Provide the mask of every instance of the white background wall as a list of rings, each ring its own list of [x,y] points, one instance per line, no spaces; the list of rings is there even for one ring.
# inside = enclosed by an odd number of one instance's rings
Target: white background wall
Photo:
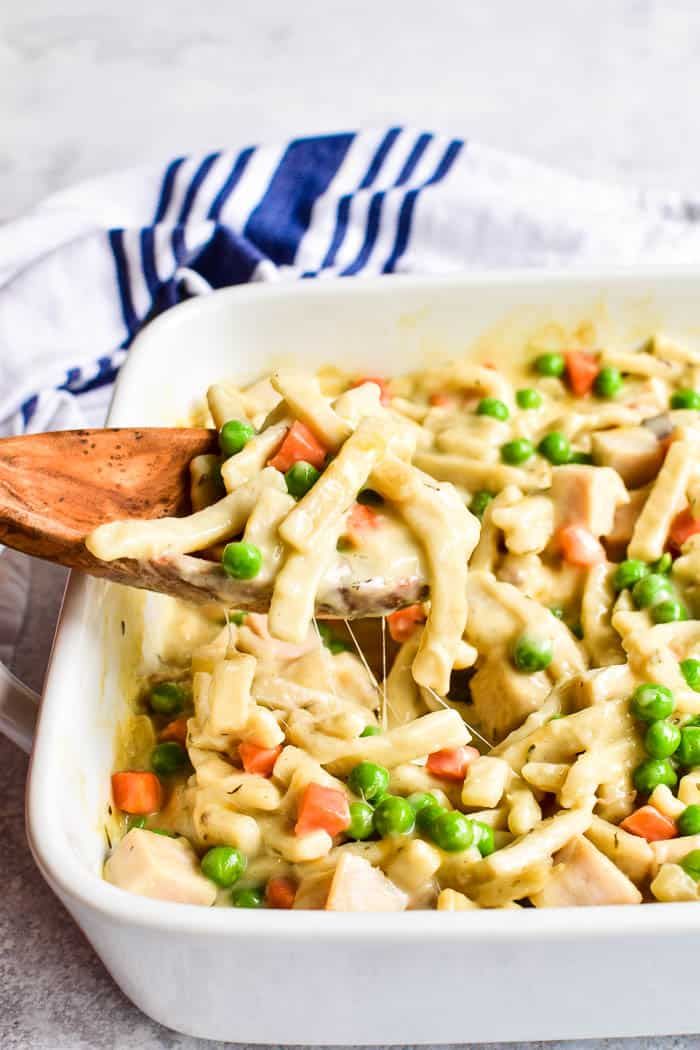
[[[409,122],[468,136],[588,175],[688,190],[694,188],[700,157],[698,114],[700,7],[696,0],[304,0],[123,0],[0,0],[0,217],[7,217],[57,188],[101,171],[187,150],[388,121]]]

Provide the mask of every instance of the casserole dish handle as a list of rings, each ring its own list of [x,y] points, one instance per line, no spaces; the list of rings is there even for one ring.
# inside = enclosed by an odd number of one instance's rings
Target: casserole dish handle
[[[0,662],[0,731],[27,753],[31,752],[40,696],[24,684]]]

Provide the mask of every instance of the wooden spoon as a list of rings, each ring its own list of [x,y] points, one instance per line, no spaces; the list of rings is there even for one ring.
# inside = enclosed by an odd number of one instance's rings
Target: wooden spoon
[[[85,538],[96,526],[113,520],[156,518],[189,514],[189,463],[197,454],[218,452],[218,435],[215,430],[178,428],[120,429],[54,432],[0,439],[0,542],[19,551],[124,584],[168,594],[200,604],[215,601],[231,608],[262,612],[268,609],[273,585],[229,579],[219,564],[188,555],[175,555],[146,560],[122,559],[104,563],[86,549]],[[425,598],[428,589],[421,577],[356,579],[341,559],[316,604],[318,616],[349,618],[384,615],[399,607]]]

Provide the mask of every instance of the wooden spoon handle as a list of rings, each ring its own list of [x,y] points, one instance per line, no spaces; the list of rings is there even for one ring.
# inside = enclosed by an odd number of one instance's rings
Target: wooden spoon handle
[[[145,428],[65,431],[0,439],[0,542],[16,550],[98,575],[109,575],[107,567],[92,556],[84,546],[84,537],[100,523],[126,518],[150,518],[187,513],[189,505],[189,463],[196,455],[218,451],[216,430],[177,428]]]

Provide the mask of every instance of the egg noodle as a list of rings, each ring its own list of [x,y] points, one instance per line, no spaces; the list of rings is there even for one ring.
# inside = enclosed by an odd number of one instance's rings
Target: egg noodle
[[[143,681],[134,718],[144,743],[111,781],[122,833],[105,862],[105,878],[124,889],[156,898],[207,905],[371,911],[435,908],[439,911],[698,900],[700,873],[700,370],[700,352],[656,335],[638,349],[527,346],[511,369],[465,359],[385,381],[324,369],[317,375],[278,372],[242,389],[227,381],[210,388],[201,422],[220,430],[221,456],[199,456],[191,463],[191,516],[102,524],[86,541],[99,558],[207,560],[223,578],[268,587],[269,611],[202,607],[205,642]],[[341,604],[350,619],[362,612],[357,581],[381,580],[390,594],[388,619],[326,620],[318,611]]]

